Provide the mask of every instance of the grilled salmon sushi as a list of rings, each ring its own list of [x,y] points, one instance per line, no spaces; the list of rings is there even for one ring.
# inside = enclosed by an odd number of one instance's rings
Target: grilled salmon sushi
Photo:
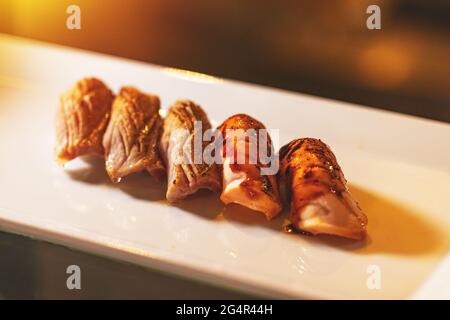
[[[300,231],[312,234],[328,234],[358,240],[363,239],[366,235],[366,227],[368,219],[348,190],[344,176],[335,156],[328,146],[320,140],[309,138],[295,139],[281,148],[279,153],[280,163],[280,176],[284,183],[290,199],[290,219],[293,227]]]
[[[282,211],[282,205],[279,192],[276,174],[264,174],[263,169],[268,164],[262,164],[259,155],[259,147],[264,143],[266,147],[266,151],[272,150],[272,143],[264,125],[257,120],[245,114],[237,114],[226,119],[218,128],[223,138],[222,159],[222,163],[221,168],[223,189],[220,198],[226,204],[235,203],[263,213],[269,221]],[[260,130],[265,130],[266,137],[265,141],[261,141],[259,134]]]
[[[132,87],[123,87],[113,102],[111,118],[103,139],[103,146],[105,150],[105,156],[106,170],[112,181],[117,182],[123,177],[142,170],[146,170],[153,176],[157,178],[163,177],[165,173],[165,169],[162,160],[160,156],[158,143],[162,132],[162,127],[163,121],[159,113],[160,105],[160,101],[157,96],[143,93]]]
[[[203,151],[207,144],[202,138],[205,131],[211,129],[211,125],[205,112],[200,106],[189,100],[177,100],[169,109],[163,124],[163,131],[160,143],[160,150],[166,167],[168,183],[166,197],[169,202],[176,202],[185,198],[201,189],[209,189],[218,193],[221,189],[221,183],[217,166],[214,162],[210,163],[205,162],[203,158]]]
[[[101,81],[95,78],[84,78],[76,83],[73,87],[61,96],[60,103],[56,119],[56,145],[55,149],[57,161],[62,164],[79,156],[90,154],[95,154],[103,156],[104,152],[102,143],[102,139],[110,118],[111,107],[114,97],[110,89]]]

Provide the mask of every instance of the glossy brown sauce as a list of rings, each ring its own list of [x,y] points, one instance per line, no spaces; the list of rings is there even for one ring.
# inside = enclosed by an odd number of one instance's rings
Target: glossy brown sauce
[[[308,236],[312,236],[313,234],[309,232],[304,231],[297,228],[294,224],[295,223],[288,223],[290,224],[286,224],[283,226],[283,230],[285,233],[292,234],[303,235]]]

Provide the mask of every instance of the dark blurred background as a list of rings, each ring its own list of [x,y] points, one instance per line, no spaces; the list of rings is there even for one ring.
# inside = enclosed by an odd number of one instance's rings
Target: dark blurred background
[[[197,0],[193,1],[177,0],[71,0],[0,0],[0,32],[31,38],[174,67],[336,99],[347,101],[450,122],[450,0],[401,0],[397,1],[357,0],[264,0]],[[82,30],[71,30],[66,29],[66,9],[72,3],[81,7]],[[375,4],[381,8],[382,30],[368,30],[366,26],[367,6]]]
[[[0,32],[104,53],[244,81],[277,87],[304,93],[450,122],[450,0],[401,0],[397,1],[357,0],[194,0],[146,0],[0,0]],[[154,271],[90,255],[47,243],[0,232],[0,298],[223,298],[250,298],[255,297],[181,279]],[[80,292],[69,291],[65,286],[66,266],[74,263],[80,265],[86,282]],[[368,30],[366,26],[366,9],[371,3],[381,7],[381,30]],[[71,3],[81,7],[81,30],[66,29],[67,8]]]

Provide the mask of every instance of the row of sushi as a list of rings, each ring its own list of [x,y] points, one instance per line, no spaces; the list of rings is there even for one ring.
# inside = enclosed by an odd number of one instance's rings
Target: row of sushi
[[[58,163],[64,163],[82,155],[97,154],[105,158],[106,171],[114,183],[132,173],[144,170],[159,180],[167,178],[167,190],[166,197],[169,202],[177,202],[203,188],[221,193],[220,198],[225,204],[235,203],[263,213],[267,219],[272,219],[282,212],[283,202],[280,192],[279,183],[283,185],[290,207],[291,226],[298,231],[310,234],[329,234],[359,240],[366,236],[367,218],[348,190],[344,176],[335,156],[328,146],[319,139],[309,138],[295,139],[281,148],[276,159],[279,164],[279,171],[272,174],[264,174],[263,169],[268,165],[259,160],[249,161],[250,156],[247,150],[252,149],[252,144],[264,144],[269,150],[273,147],[270,139],[238,139],[229,133],[233,130],[265,130],[265,126],[259,121],[246,114],[239,114],[229,117],[216,129],[223,137],[223,147],[219,152],[220,163],[200,161],[174,161],[178,156],[193,157],[192,145],[196,140],[196,122],[201,124],[201,133],[213,129],[205,112],[200,106],[189,100],[177,100],[168,110],[164,119],[160,114],[160,99],[155,95],[144,93],[133,87],[122,87],[117,96],[101,81],[95,78],[86,78],[79,81],[61,97],[56,122],[56,154]],[[238,162],[234,152],[243,150],[245,162]],[[203,149],[205,144],[201,141]]]

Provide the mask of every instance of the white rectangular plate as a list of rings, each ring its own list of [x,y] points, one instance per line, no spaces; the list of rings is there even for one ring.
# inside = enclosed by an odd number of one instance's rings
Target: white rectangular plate
[[[297,298],[411,298],[431,275],[450,248],[450,125],[277,90],[222,80],[217,78],[64,48],[0,35],[0,228],[20,233],[98,254],[120,259],[216,284],[258,293],[263,296]],[[332,147],[350,183],[350,187],[369,219],[367,243],[284,234],[280,229],[286,214],[272,222],[236,206],[224,207],[215,195],[203,192],[177,206],[169,206],[164,199],[164,188],[145,174],[134,175],[117,185],[110,184],[105,174],[102,161],[77,159],[64,169],[53,162],[54,120],[59,95],[81,77],[97,76],[117,91],[121,85],[131,84],[145,91],[160,95],[164,109],[177,98],[189,98],[201,104],[215,124],[235,113],[245,112],[262,121],[269,128],[280,129],[280,145],[294,138],[307,136],[321,138]]]

